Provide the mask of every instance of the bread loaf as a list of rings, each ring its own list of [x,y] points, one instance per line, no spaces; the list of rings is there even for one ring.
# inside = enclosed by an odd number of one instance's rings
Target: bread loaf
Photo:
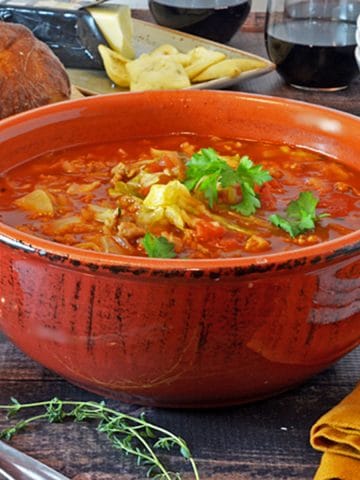
[[[30,30],[22,25],[10,23],[0,22],[0,119],[11,115],[47,104],[68,99],[70,95],[70,82],[64,66],[48,46],[34,36]]]

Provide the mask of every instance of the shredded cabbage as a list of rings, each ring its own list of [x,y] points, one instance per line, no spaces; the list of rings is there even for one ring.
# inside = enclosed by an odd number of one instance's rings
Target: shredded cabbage
[[[114,226],[115,222],[119,215],[119,209],[117,208],[113,209],[109,208],[105,208],[97,205],[90,205],[88,208],[94,213],[94,217],[96,221],[102,223],[107,227],[111,229]]]
[[[145,198],[138,214],[138,222],[143,225],[150,225],[161,222],[166,222],[174,225],[181,230],[185,229],[185,225],[192,225],[193,223],[191,216],[197,214],[206,210],[202,202],[192,197],[188,189],[178,180],[174,180],[165,185],[159,184],[152,186],[148,194]]]
[[[40,215],[44,215],[53,216],[55,211],[53,203],[51,198],[49,194],[45,190],[41,189],[35,189],[35,190],[16,200],[14,203],[21,208],[25,210],[30,211],[34,214]]]

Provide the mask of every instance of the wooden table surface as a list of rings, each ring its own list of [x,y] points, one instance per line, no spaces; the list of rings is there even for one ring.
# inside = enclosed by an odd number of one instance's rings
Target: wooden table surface
[[[308,443],[309,430],[313,422],[350,392],[360,378],[360,347],[328,370],[316,376],[300,387],[267,400],[244,406],[210,411],[188,411],[144,408],[107,401],[110,406],[136,415],[144,410],[148,419],[171,430],[186,439],[197,461],[202,480],[310,480],[313,476],[321,455],[312,450]],[[145,471],[136,466],[132,458],[123,456],[110,448],[106,440],[90,425],[65,423],[54,425],[42,425],[24,432],[13,439],[13,445],[76,480],[128,480],[145,478]],[[23,402],[45,400],[57,396],[63,399],[84,400],[99,400],[99,397],[73,386],[30,360],[0,334],[0,404],[6,404],[12,396]],[[236,89],[247,92],[279,96],[316,103],[360,115],[360,81],[359,77],[346,91],[336,93],[319,93],[301,92],[285,85],[275,72],[263,77],[239,84]],[[238,48],[266,56],[262,32],[246,32],[237,33],[230,44]],[[185,479],[191,478],[189,467],[180,460],[178,456],[169,454],[164,458],[174,470],[183,473]],[[0,412],[0,428],[9,425],[9,421]],[[149,19],[148,13],[134,12],[138,18]]]

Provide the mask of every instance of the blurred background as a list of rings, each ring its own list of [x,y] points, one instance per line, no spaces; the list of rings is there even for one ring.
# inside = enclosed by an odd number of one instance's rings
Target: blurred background
[[[118,3],[127,4],[132,8],[139,8],[139,9],[143,8],[147,8],[148,3],[147,0],[117,0],[120,2]],[[252,10],[265,12],[266,8],[266,0],[253,0],[252,5],[253,5]]]

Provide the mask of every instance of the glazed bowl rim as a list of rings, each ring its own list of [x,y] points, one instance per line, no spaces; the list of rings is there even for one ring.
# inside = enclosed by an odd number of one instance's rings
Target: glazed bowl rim
[[[164,259],[96,252],[66,245],[23,232],[5,223],[0,220],[0,243],[31,253],[37,253],[40,257],[55,256],[59,259],[79,262],[85,265],[94,265],[114,267],[125,267],[130,269],[169,270],[196,271],[203,270],[213,271],[256,266],[264,266],[284,264],[290,261],[299,261],[303,259],[317,259],[318,261],[332,259],[347,254],[360,252],[360,230],[351,233],[337,238],[306,247],[295,248],[291,250],[240,257],[200,259]],[[20,123],[24,120],[40,117],[47,112],[68,110],[80,105],[85,102],[94,103],[104,101],[111,102],[112,98],[134,96],[143,97],[150,95],[171,96],[221,95],[232,95],[247,100],[301,107],[307,110],[313,111],[327,112],[340,118],[344,117],[360,123],[360,118],[354,115],[331,108],[311,103],[291,99],[259,94],[255,94],[233,91],[211,91],[188,90],[178,91],[164,91],[117,93],[79,98],[44,106],[31,110],[0,120],[0,127]]]

